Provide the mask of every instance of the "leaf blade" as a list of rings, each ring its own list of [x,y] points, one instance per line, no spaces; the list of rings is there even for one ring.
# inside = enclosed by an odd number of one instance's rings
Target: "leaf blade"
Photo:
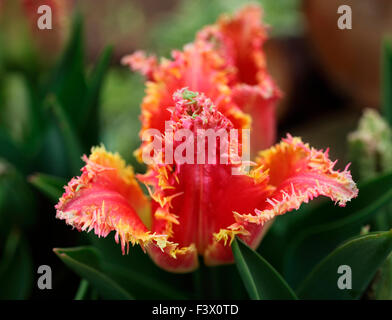
[[[101,271],[100,266],[100,258],[97,250],[92,247],[77,247],[73,248],[57,248],[53,249],[56,255],[70,268],[83,278],[85,278],[91,285],[95,287],[102,297],[109,299],[134,299],[129,292],[128,292],[120,285]]]
[[[66,180],[62,178],[42,173],[37,173],[32,175],[28,178],[29,182],[33,185],[39,190],[51,199],[51,200],[56,201],[60,198],[63,192],[63,186],[66,185]]]
[[[291,300],[296,299],[295,294],[286,282],[272,266],[256,252],[250,248],[240,240],[234,239],[232,246],[232,248],[238,270],[246,288],[251,298],[257,300],[262,300],[284,299]]]
[[[285,278],[294,286],[298,285],[305,275],[330,252],[343,241],[350,237],[356,236],[360,231],[362,226],[367,223],[378,214],[380,213],[383,206],[392,200],[392,189],[387,192],[381,192],[379,197],[373,201],[371,201],[360,210],[354,212],[350,215],[344,215],[341,219],[320,225],[316,225],[301,232],[295,239],[291,239],[290,244],[285,259]]]
[[[392,251],[392,230],[387,232],[378,232],[356,237],[344,243],[332,252],[315,267],[301,285],[297,292],[299,297],[305,299],[359,299],[372,279],[377,270]],[[337,284],[338,277],[337,270],[340,265],[346,265],[351,267],[354,276],[359,274],[363,277],[357,276],[352,280],[352,290],[340,290]]]

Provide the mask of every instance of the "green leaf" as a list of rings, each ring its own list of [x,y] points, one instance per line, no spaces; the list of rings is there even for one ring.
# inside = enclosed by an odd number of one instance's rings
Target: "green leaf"
[[[7,131],[0,127],[0,146],[1,144],[0,153],[0,158],[3,158],[17,167],[20,171],[27,172],[27,160],[25,156],[18,146],[14,141]]]
[[[65,143],[66,147],[67,154],[69,158],[69,163],[72,174],[75,175],[79,172],[82,165],[81,156],[83,154],[81,145],[74,128],[69,118],[55,97],[51,96],[49,99],[49,103],[52,109],[60,130]]]
[[[101,275],[111,280],[129,295],[136,299],[181,299],[190,298],[185,293],[176,289],[177,282],[181,282],[183,275],[179,275],[171,274],[159,269],[161,278],[157,277],[156,274],[152,273],[150,269],[158,269],[151,260],[145,253],[138,254],[140,250],[136,250],[139,248],[131,248],[129,255],[122,256],[121,250],[117,245],[116,255],[106,255],[100,250],[94,247],[85,247],[65,249],[55,249],[58,250],[66,251],[72,250],[73,258],[77,260],[84,259],[84,249],[92,250],[95,254],[96,258],[87,260],[86,264],[93,264],[94,268],[99,271]],[[92,280],[87,277],[85,273],[78,272],[74,267],[70,266],[73,270],[86,280],[102,294],[102,293]],[[165,275],[170,275],[171,282],[164,282]],[[143,269],[135,268],[141,262],[144,267]],[[148,264],[142,263],[146,259],[148,260]],[[78,257],[73,256],[77,253]]]
[[[84,279],[83,278],[80,282],[80,284],[77,292],[75,296],[74,300],[84,300],[86,297],[89,285],[88,281]]]
[[[296,299],[295,294],[285,281],[275,269],[263,258],[240,240],[234,239],[232,246],[232,248],[238,270],[250,297],[257,300],[288,299],[286,300]]]
[[[373,281],[372,289],[370,292],[369,297],[376,300],[392,300],[392,253],[387,259],[382,266],[378,271],[375,278],[375,281]]]
[[[78,127],[82,129],[81,133],[84,137],[84,141],[88,148],[89,147],[98,142],[99,114],[99,109],[98,111],[100,97],[103,84],[109,65],[113,49],[111,46],[107,46],[102,54],[88,82],[88,86],[86,95],[82,106],[80,110],[78,125]]]
[[[0,160],[0,230],[6,230],[6,232],[16,225],[22,228],[32,227],[36,221],[36,213],[35,208],[37,203],[34,194],[25,179],[24,175],[9,163]]]
[[[65,179],[41,173],[37,173],[29,177],[29,181],[36,187],[51,199],[57,201],[61,196],[64,190],[63,187],[67,182]]]
[[[323,258],[341,243],[348,238],[358,235],[363,225],[370,222],[376,215],[382,213],[382,208],[392,200],[392,188],[388,190],[385,186],[392,185],[392,176],[388,175],[372,181],[359,191],[361,196],[349,203],[347,208],[331,207],[328,212],[333,220],[324,219],[323,224],[316,224],[307,228],[305,222],[303,230],[299,230],[297,235],[286,240],[287,245],[286,249],[284,274],[287,281],[295,288],[307,273]],[[325,214],[322,212],[315,211],[311,214],[315,216]],[[341,218],[335,216],[339,209],[341,212]]]
[[[92,247],[76,247],[65,249],[57,248],[53,250],[61,260],[70,268],[74,271],[82,278],[86,279],[100,294],[103,298],[110,299],[132,299],[132,296],[118,283],[104,273],[101,269],[101,258],[98,251]]]
[[[112,234],[106,238],[99,238],[92,234],[86,234],[87,237],[99,251],[102,257],[102,269],[109,275],[124,286],[132,295],[136,299],[188,299],[192,296],[189,292],[191,274],[175,274],[167,272],[156,266],[148,255],[137,246],[130,248],[129,253],[125,255],[121,255],[121,250],[119,246],[115,241]]]
[[[54,94],[58,100],[60,105],[64,108],[64,111],[71,121],[75,122],[78,120],[80,108],[83,102],[86,92],[87,87],[84,72],[84,58],[83,35],[83,25],[82,16],[78,13],[74,16],[73,27],[70,38],[63,56],[57,66],[54,70],[48,82],[48,86],[44,92],[44,96]]]
[[[305,299],[359,299],[363,294],[378,269],[392,251],[392,231],[386,232],[372,233],[362,236],[355,237],[340,246],[319,263],[313,270],[298,289],[297,293],[300,298]],[[343,265],[350,266],[352,273],[352,289],[339,289],[337,280],[343,275],[338,273],[338,268]]]
[[[25,239],[19,231],[12,231],[7,240],[0,262],[0,299],[8,299],[12,300],[17,299],[24,299],[28,298],[31,292],[33,279],[33,268],[30,250]]]
[[[384,116],[388,122],[391,127],[392,125],[392,47],[390,39],[385,39],[383,46],[383,50],[382,81],[382,102],[383,106],[382,107]]]

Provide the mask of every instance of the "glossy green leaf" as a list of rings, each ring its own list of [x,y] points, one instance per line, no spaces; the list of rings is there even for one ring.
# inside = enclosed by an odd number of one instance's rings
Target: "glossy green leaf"
[[[305,229],[298,233],[296,237],[289,240],[286,250],[284,274],[287,281],[295,288],[307,273],[323,258],[335,248],[338,244],[351,237],[358,235],[363,225],[370,222],[377,214],[381,213],[384,206],[392,201],[392,188],[386,191],[385,186],[389,184],[377,185],[372,184],[376,190],[381,188],[377,197],[372,197],[374,190],[370,190],[366,194],[366,188],[359,191],[362,195],[361,199],[353,200],[353,204],[349,203],[347,209],[339,208],[342,212],[342,217],[320,225],[316,225]],[[364,202],[367,198],[367,203],[363,203],[363,208],[358,208],[358,202]],[[390,178],[377,180],[379,182],[384,182]],[[317,210],[312,214],[317,215]]]
[[[381,268],[379,269],[377,273],[370,292],[369,297],[376,300],[392,300],[392,253],[383,264]]]
[[[64,191],[63,187],[65,186],[67,182],[65,179],[41,173],[37,173],[29,177],[29,181],[38,189],[46,195],[52,200],[57,202],[61,196]]]
[[[33,281],[33,265],[30,250],[25,239],[20,232],[14,230],[10,234],[3,250],[3,254],[0,261],[0,299],[25,299],[29,297],[31,292]]]
[[[95,287],[102,297],[108,299],[132,299],[131,294],[118,283],[101,270],[101,258],[98,251],[92,247],[77,247],[73,248],[69,248],[65,249],[57,248],[53,250],[64,263],[81,277],[87,280],[91,285]]]
[[[106,277],[110,279],[117,284],[130,295],[136,299],[182,299],[189,298],[186,293],[176,289],[176,285],[181,281],[184,275],[179,275],[168,273],[155,266],[151,260],[145,253],[139,252],[138,248],[131,248],[129,255],[122,255],[121,250],[117,245],[116,251],[109,255],[94,247],[82,247],[82,249],[86,248],[94,250],[98,260],[95,264],[97,269]],[[83,274],[72,268],[76,272],[90,282],[93,287],[95,283],[89,278]],[[170,277],[170,282],[165,281],[166,275]],[[79,248],[71,248],[65,250],[79,250]],[[139,264],[143,268],[138,268]],[[114,239],[109,239],[114,242]]]
[[[94,247],[98,248],[102,257],[102,267],[105,272],[121,283],[132,295],[136,299],[187,299],[192,296],[189,291],[191,274],[175,274],[167,272],[156,266],[148,255],[141,250],[138,246],[131,247],[128,254],[122,255],[120,246],[115,241],[112,234],[106,238],[99,238],[95,235],[88,233],[87,237],[94,245]]]
[[[386,232],[371,233],[366,235],[356,237],[346,242],[340,246],[319,263],[300,286],[297,292],[298,296],[303,299],[359,299],[363,294],[378,269],[392,251],[392,231]],[[339,289],[338,282],[339,277],[350,277],[350,275],[342,271],[338,272],[339,266],[346,266],[351,267],[351,289]],[[349,284],[349,281],[342,279],[344,283]]]
[[[232,244],[232,248],[238,270],[251,299],[263,300],[284,299],[296,299],[295,294],[278,272],[263,258],[255,251],[242,242],[241,240],[235,239]]]
[[[75,296],[74,300],[85,300],[86,296],[88,291],[89,285],[88,281],[84,279],[83,278],[80,282],[77,292]]]

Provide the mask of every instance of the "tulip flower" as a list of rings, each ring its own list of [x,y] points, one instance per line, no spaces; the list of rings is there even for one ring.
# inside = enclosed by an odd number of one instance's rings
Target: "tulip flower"
[[[267,148],[276,141],[275,104],[281,93],[269,75],[266,68],[266,62],[262,46],[266,39],[265,27],[261,23],[261,8],[255,5],[244,8],[232,17],[226,15],[221,17],[215,25],[207,26],[198,33],[194,42],[186,45],[181,52],[177,50],[172,52],[172,60],[164,59],[159,63],[155,56],[147,56],[144,52],[138,51],[131,55],[124,57],[122,62],[146,77],[147,81],[146,95],[142,104],[142,128],[140,134],[141,138],[145,130],[152,128],[162,131],[165,121],[170,119],[170,114],[167,109],[172,103],[171,99],[174,92],[184,87],[192,91],[203,93],[212,100],[217,107],[236,127],[251,128],[253,134],[258,135],[258,139],[252,139],[252,150]],[[146,143],[136,152],[140,161],[142,150]]]
[[[250,171],[245,171],[239,157],[242,153],[242,145],[228,143],[226,148],[222,148],[222,138],[215,145],[215,162],[198,163],[197,156],[208,149],[195,149],[197,144],[186,150],[191,153],[191,161],[182,161],[183,152],[174,152],[173,158],[168,161],[165,151],[171,141],[173,149],[189,146],[189,141],[198,141],[201,130],[228,131],[235,129],[236,125],[205,95],[183,89],[174,93],[168,112],[173,136],[182,129],[189,133],[184,140],[168,140],[163,130],[161,136],[162,148],[158,149],[145,174],[135,175],[132,168],[126,165],[119,155],[108,152],[102,147],[93,148],[90,157],[83,156],[85,164],[80,177],[73,178],[65,188],[65,192],[56,207],[58,218],[81,231],[93,231],[99,236],[106,237],[111,231],[115,232],[115,241],[120,242],[124,254],[129,250],[129,244],[139,244],[150,256],[156,264],[166,270],[174,272],[190,272],[198,267],[199,255],[204,258],[204,263],[209,266],[233,262],[230,244],[236,235],[253,248],[257,247],[269,224],[277,216],[299,208],[301,204],[320,196],[328,197],[340,206],[357,196],[358,191],[347,167],[342,171],[335,170],[327,152],[317,150],[302,142],[300,138],[288,136],[276,145],[259,153]],[[139,183],[146,184],[150,197],[144,195]],[[237,169],[241,174],[233,174],[233,169]]]

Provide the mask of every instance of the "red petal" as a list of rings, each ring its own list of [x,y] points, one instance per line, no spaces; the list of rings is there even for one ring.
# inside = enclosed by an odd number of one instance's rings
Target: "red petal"
[[[229,64],[235,67],[237,72],[236,77],[236,83],[244,83],[250,85],[255,85],[259,83],[260,79],[263,75],[266,67],[265,58],[262,47],[267,37],[265,27],[261,24],[262,14],[261,8],[256,5],[249,5],[237,12],[234,17],[227,15],[222,15],[216,24],[211,26],[207,26],[198,33],[197,39],[213,43],[222,56],[229,62]]]
[[[328,157],[328,151],[324,152],[310,147],[302,142],[300,138],[294,138],[289,135],[281,143],[267,150],[260,153],[257,163],[269,171],[269,184],[275,190],[267,200],[264,206],[260,207],[255,210],[256,215],[251,214],[247,215],[237,215],[235,219],[239,222],[263,223],[270,220],[277,215],[283,214],[294,209],[298,209],[302,203],[306,203],[310,200],[319,196],[325,196],[341,206],[345,206],[346,203],[357,196],[358,190],[352,179],[348,166],[342,172],[334,170],[334,166],[336,162],[332,162]]]
[[[174,249],[169,246],[162,251],[156,246],[150,246],[147,251],[152,260],[159,266],[164,269],[171,272],[180,273],[190,272],[198,268],[198,258],[197,251],[194,245],[192,245],[187,247],[183,247],[179,249]]]
[[[82,176],[72,179],[65,188],[65,192],[56,207],[57,213],[56,217],[75,227],[79,230],[94,230],[97,235],[105,237],[112,231],[116,231],[116,241],[120,240],[124,252],[129,241],[133,244],[138,243],[145,246],[152,242],[165,247],[166,235],[151,234],[146,225],[151,224],[150,209],[148,200],[143,193],[134,177],[133,169],[126,165],[119,155],[109,153],[102,147],[92,149],[92,153],[89,158],[84,157],[86,164],[82,169]]]
[[[275,104],[278,97],[273,93],[274,91],[272,82],[266,82],[266,84],[262,89],[258,86],[238,85],[233,89],[233,101],[246,113],[252,115],[251,136],[251,150],[262,150],[271,146],[275,142],[276,138]]]

